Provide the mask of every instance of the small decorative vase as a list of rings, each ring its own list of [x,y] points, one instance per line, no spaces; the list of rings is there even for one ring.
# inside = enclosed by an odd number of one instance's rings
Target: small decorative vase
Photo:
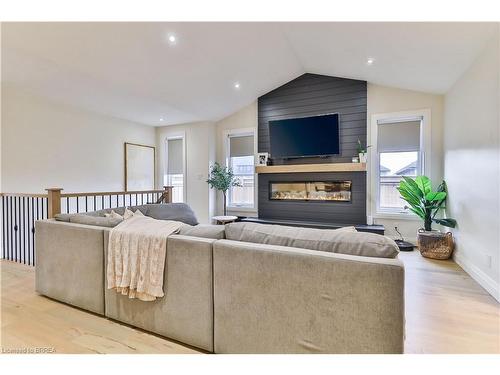
[[[364,153],[359,153],[359,159],[360,163],[366,163],[367,161],[367,156],[366,152]]]
[[[352,158],[352,163],[359,163],[360,161],[359,162],[359,157],[355,156],[353,157]]]
[[[425,231],[424,229],[420,228],[417,233],[417,245],[422,256],[427,258],[444,260],[450,258],[454,249],[454,241],[453,236],[451,232],[444,233],[437,231]]]

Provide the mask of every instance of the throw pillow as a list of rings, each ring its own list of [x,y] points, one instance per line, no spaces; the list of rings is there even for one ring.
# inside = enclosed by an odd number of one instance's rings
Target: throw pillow
[[[105,213],[104,216],[107,217],[118,219],[122,219],[122,220],[124,219],[123,216],[117,213],[113,210],[109,213]]]
[[[124,212],[123,219],[126,220],[132,217],[133,217],[134,213],[134,212],[127,207],[126,207]]]

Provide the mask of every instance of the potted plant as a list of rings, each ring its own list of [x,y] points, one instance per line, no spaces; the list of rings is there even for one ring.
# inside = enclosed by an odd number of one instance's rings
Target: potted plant
[[[361,142],[359,138],[358,137],[357,144],[357,151],[359,158],[359,162],[362,163],[366,163],[367,161],[367,150],[370,146],[363,147]]]
[[[235,177],[231,168],[222,166],[217,162],[210,167],[210,173],[209,177],[207,181],[210,187],[220,191],[223,193],[223,211],[225,217],[226,215],[226,210],[227,192],[231,186],[241,186],[240,181]]]
[[[453,250],[453,238],[451,232],[445,233],[432,230],[432,223],[436,223],[446,227],[455,228],[457,223],[453,218],[436,218],[437,214],[443,209],[447,196],[446,184],[444,180],[438,187],[436,191],[432,191],[431,180],[425,176],[419,176],[414,179],[405,176],[400,182],[398,189],[403,200],[404,200],[410,205],[405,207],[420,217],[424,222],[424,228],[419,229],[417,235],[417,244],[422,255],[434,259],[449,259]]]

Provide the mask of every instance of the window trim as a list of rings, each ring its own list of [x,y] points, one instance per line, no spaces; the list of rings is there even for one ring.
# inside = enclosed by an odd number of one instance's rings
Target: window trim
[[[186,141],[185,132],[180,132],[178,133],[173,133],[165,137],[164,144],[165,155],[164,162],[165,162],[164,167],[163,176],[168,175],[168,141],[171,140],[182,139],[183,143],[182,147],[183,175],[183,202],[187,204],[187,175]],[[164,176],[161,180],[164,181]]]
[[[237,128],[235,129],[228,129],[224,130],[223,134],[224,158],[224,164],[227,168],[229,166],[230,144],[230,137],[237,136],[253,136],[254,143],[253,147],[254,153],[254,162],[253,164],[255,168],[255,158],[257,147],[257,143],[256,128]],[[252,206],[243,206],[231,205],[230,201],[230,192],[228,192],[228,196],[226,209],[230,212],[257,212],[257,187],[258,183],[257,179],[258,177],[256,173],[254,167],[254,187],[253,192],[254,197]]]
[[[397,219],[420,220],[415,214],[409,211],[401,211],[386,209],[380,209],[379,194],[380,178],[379,173],[380,159],[380,155],[377,148],[378,128],[378,124],[393,122],[401,122],[419,120],[421,121],[420,133],[419,168],[422,174],[431,176],[431,167],[430,163],[431,157],[431,109],[421,109],[417,110],[388,113],[375,114],[371,116],[370,137],[370,146],[368,156],[369,174],[368,179],[370,185],[368,188],[369,193],[367,197],[369,210],[368,216],[372,218],[389,219]]]

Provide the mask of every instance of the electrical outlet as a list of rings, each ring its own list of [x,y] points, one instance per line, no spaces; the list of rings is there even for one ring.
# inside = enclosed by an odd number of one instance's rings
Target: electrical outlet
[[[487,267],[490,268],[492,267],[492,259],[491,255],[486,254],[485,256],[486,260],[486,262],[485,262]]]

